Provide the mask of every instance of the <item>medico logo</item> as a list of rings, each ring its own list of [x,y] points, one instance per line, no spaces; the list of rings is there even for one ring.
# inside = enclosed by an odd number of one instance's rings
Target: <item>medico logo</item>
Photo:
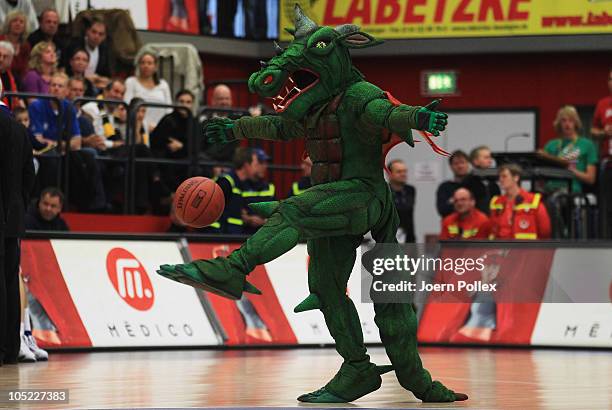
[[[128,304],[135,309],[145,311],[151,308],[154,302],[154,293],[152,285],[147,273],[138,259],[131,253],[125,249],[121,248],[114,248],[109,251],[106,261],[107,272],[110,280],[119,296]]]

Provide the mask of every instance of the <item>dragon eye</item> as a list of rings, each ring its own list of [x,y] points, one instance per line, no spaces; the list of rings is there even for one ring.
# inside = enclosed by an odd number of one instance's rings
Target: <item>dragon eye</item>
[[[316,48],[320,48],[321,49],[327,47],[327,43],[324,41],[318,41],[315,45]]]

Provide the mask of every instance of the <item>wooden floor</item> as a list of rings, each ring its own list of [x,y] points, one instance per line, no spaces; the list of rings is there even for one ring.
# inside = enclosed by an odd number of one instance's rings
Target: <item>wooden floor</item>
[[[0,367],[0,391],[14,388],[45,389],[69,388],[70,404],[22,404],[20,408],[95,408],[272,407],[298,407],[297,395],[321,387],[338,369],[341,361],[333,349],[289,349],[285,350],[238,350],[220,351],[192,350],[53,354],[49,362]],[[612,353],[608,351],[473,349],[464,348],[421,348],[423,361],[434,376],[455,390],[467,393],[471,397],[467,402],[443,404],[423,404],[401,388],[392,374],[384,375],[382,389],[344,407],[408,408],[536,409],[612,409]],[[387,363],[383,348],[371,348],[370,353],[376,363]],[[0,408],[18,408],[3,402]]]

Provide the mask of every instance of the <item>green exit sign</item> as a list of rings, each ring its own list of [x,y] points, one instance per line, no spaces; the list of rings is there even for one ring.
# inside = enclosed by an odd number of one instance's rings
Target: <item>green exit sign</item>
[[[422,83],[421,90],[423,95],[428,96],[441,96],[456,95],[458,94],[457,83],[457,73],[454,71],[426,71],[421,74]]]

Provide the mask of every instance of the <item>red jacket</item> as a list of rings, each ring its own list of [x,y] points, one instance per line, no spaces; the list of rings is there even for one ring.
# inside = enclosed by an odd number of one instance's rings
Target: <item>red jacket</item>
[[[490,202],[490,216],[492,224],[492,239],[545,239],[550,238],[551,231],[550,220],[546,209],[541,200],[541,194],[538,193],[534,194],[521,189],[514,201],[509,200],[506,195],[498,196],[494,196]]]
[[[459,213],[454,212],[443,219],[442,223],[442,227],[440,235],[440,239],[487,239],[490,234],[491,226],[488,216],[477,209],[475,207],[468,215],[462,218],[460,217]]]

